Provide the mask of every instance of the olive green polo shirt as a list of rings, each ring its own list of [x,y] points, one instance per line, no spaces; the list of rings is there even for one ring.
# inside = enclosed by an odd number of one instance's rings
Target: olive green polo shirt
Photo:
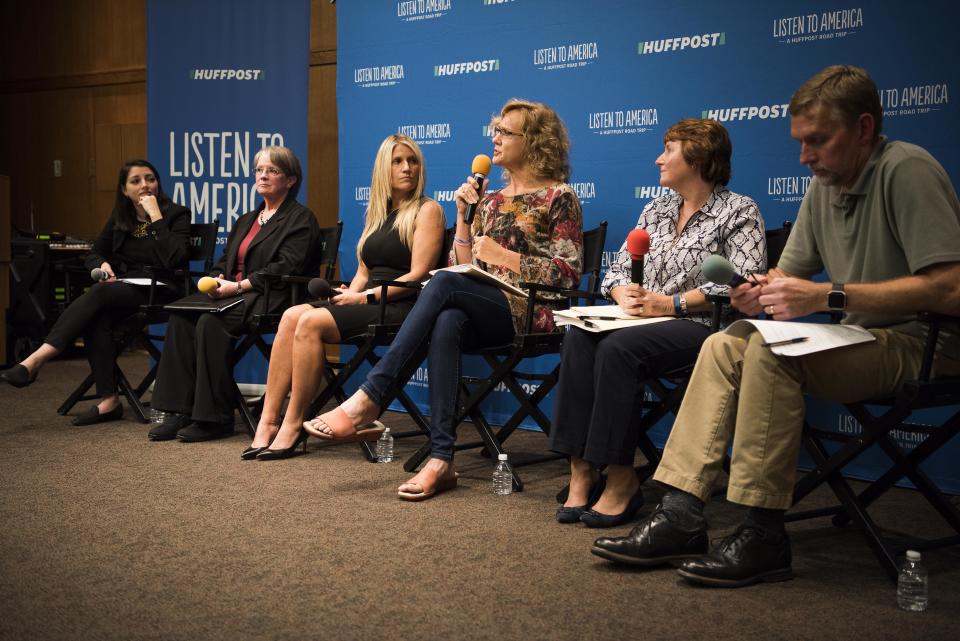
[[[960,261],[960,203],[949,178],[940,164],[926,151],[918,146],[882,138],[853,186],[847,191],[835,186],[824,186],[815,176],[802,202],[797,220],[778,264],[781,269],[793,275],[808,278],[824,270],[833,283],[873,283],[911,275],[934,264]],[[844,322],[870,328],[889,328],[915,335],[922,335],[921,325],[911,320],[915,315],[900,316],[850,312]]]

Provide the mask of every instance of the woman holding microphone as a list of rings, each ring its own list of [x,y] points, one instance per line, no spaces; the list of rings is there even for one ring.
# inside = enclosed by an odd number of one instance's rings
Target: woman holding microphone
[[[474,263],[512,285],[526,280],[571,288],[579,284],[582,259],[582,225],[580,204],[569,180],[568,141],[565,127],[555,112],[544,104],[515,99],[508,101],[491,123],[493,134],[493,163],[503,168],[508,179],[505,188],[486,195],[471,176],[456,191],[458,219],[455,241],[450,257],[450,264]],[[369,374],[359,390],[342,405],[306,423],[304,428],[323,439],[346,441],[362,437],[362,427],[380,416],[401,370],[424,342],[429,342],[428,358],[432,456],[416,476],[398,487],[399,499],[420,501],[457,485],[453,464],[461,349],[507,344],[521,328],[527,303],[522,299],[462,274],[441,270],[427,283],[389,350]],[[554,331],[551,305],[539,303],[534,307],[534,328],[538,331]],[[476,215],[470,224],[464,223],[464,216],[475,203]]]

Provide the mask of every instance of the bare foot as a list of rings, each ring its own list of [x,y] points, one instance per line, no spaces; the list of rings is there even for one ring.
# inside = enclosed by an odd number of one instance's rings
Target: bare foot
[[[571,475],[569,484],[568,495],[563,507],[581,507],[587,504],[593,487],[599,479],[599,473],[592,464],[582,459],[571,457]]]
[[[613,515],[621,513],[626,509],[632,498],[640,488],[640,483],[632,466],[610,465],[607,469],[607,482],[603,493],[592,509],[600,514]]]
[[[426,499],[456,486],[458,475],[453,469],[451,462],[440,459],[430,459],[426,465],[412,478],[398,487],[398,498],[415,501]]]
[[[374,421],[379,417],[380,409],[362,390],[358,391],[337,408],[303,423],[303,427],[309,432],[315,434],[322,434],[332,437],[344,437],[356,432],[359,428]]]
[[[280,428],[275,437],[270,445],[270,449],[277,450],[287,449],[295,443],[300,434],[301,430],[299,426],[284,424]]]

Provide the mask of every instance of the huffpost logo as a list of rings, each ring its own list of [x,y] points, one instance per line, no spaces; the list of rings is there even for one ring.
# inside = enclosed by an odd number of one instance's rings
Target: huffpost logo
[[[784,118],[788,116],[789,112],[789,103],[781,104],[754,106],[733,107],[701,110],[701,118],[715,120],[721,122],[726,122],[738,120],[751,120],[755,118],[763,119],[778,118]]]
[[[434,66],[434,76],[441,76],[460,75],[472,73],[478,73],[495,72],[500,70],[500,59],[489,59],[473,61],[443,64]]]
[[[188,71],[190,80],[263,80],[265,76],[264,70],[260,69],[192,69]]]
[[[681,51],[687,49],[693,49],[720,46],[725,45],[725,32],[716,32],[685,36],[638,42],[637,55],[660,53],[671,51]]]

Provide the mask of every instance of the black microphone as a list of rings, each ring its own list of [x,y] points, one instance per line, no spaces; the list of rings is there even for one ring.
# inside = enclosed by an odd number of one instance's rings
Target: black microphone
[[[105,281],[109,279],[108,273],[100,268],[93,268],[90,273],[90,276],[93,281],[98,282]]]
[[[702,264],[702,272],[707,279],[716,284],[734,287],[750,282],[736,271],[736,269],[730,261],[723,257],[718,255],[711,255],[704,260]]]
[[[491,161],[489,157],[483,154],[479,154],[473,159],[472,166],[473,177],[477,182],[477,189],[478,193],[482,190],[484,182],[491,169]],[[464,223],[470,225],[475,215],[478,203],[471,203],[463,217]]]
[[[330,285],[327,280],[320,278],[314,278],[309,281],[307,288],[308,292],[314,299],[328,299],[337,293]]]

